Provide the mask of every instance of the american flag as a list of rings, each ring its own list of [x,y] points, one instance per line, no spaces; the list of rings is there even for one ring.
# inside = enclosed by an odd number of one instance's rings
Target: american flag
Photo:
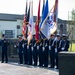
[[[22,29],[22,34],[25,35],[26,33],[27,26],[26,25],[27,13],[27,0],[26,2],[26,8],[24,16],[23,24]]]

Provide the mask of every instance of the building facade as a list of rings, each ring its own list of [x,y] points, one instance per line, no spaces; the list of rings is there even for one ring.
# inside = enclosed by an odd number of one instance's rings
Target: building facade
[[[4,34],[6,34],[4,35],[8,38],[16,38],[20,35],[22,34],[22,26],[24,15],[8,14],[4,14],[0,13],[0,37],[1,39],[1,35]],[[66,21],[62,20],[58,18],[58,25],[57,29],[58,33],[63,34],[63,33],[67,33],[67,30]],[[36,16],[33,17],[34,21],[34,26],[36,21]]]
[[[6,34],[4,35],[8,38],[17,38],[18,35],[21,35],[22,25],[23,17],[22,19],[23,16],[22,15],[18,15],[8,14],[0,14],[0,37],[1,39],[1,35],[4,34]]]

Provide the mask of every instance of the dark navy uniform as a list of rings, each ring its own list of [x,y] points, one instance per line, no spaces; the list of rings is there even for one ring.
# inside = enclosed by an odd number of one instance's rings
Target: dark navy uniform
[[[39,66],[43,66],[43,54],[42,50],[43,44],[43,39],[41,39],[39,49],[38,56],[39,54]]]
[[[67,35],[66,34],[62,34],[62,40],[61,44],[62,48],[61,46],[61,51],[68,51],[69,45],[70,41],[69,43],[69,40],[67,40]]]
[[[22,45],[23,43],[22,38],[23,37],[19,36],[19,39],[15,46],[18,48],[19,61],[19,64],[22,64],[23,62],[23,50]]]
[[[57,39],[54,44],[55,48],[55,54],[56,66],[57,70],[58,68],[58,54],[61,50],[61,39],[57,40],[59,39]],[[58,36],[57,35],[57,37],[58,37]],[[59,37],[60,37],[60,36],[59,35]]]
[[[27,39],[23,39],[22,42],[23,51],[24,59],[24,64],[27,64]]]
[[[33,41],[33,56],[34,66],[37,66],[37,46],[35,38]]]
[[[41,62],[41,60],[39,58],[40,58],[40,52],[42,52],[40,51],[40,40],[36,43],[36,47],[35,47],[37,51],[36,55],[37,54],[36,56],[37,56],[37,64],[38,64],[38,62]],[[38,59],[40,60],[38,61]],[[41,64],[39,63],[39,64]]]
[[[44,48],[43,51],[43,61],[44,67],[48,67],[48,40],[46,39],[44,40],[43,41],[43,45],[44,43],[43,48]]]
[[[54,41],[54,39],[49,39],[49,47],[50,55],[50,59],[51,67],[49,68],[54,68],[55,60],[54,58],[55,54]]]
[[[67,40],[62,40],[61,44],[62,46],[61,51],[68,51],[69,45],[69,41]]]
[[[32,44],[31,41],[29,45],[27,45],[27,56],[28,60],[27,64],[30,65],[32,65],[32,51],[31,46],[32,48]]]
[[[0,43],[2,47],[2,64],[4,61],[4,56],[7,64],[8,61],[7,50],[8,43],[7,38],[6,40],[5,38],[1,40]]]

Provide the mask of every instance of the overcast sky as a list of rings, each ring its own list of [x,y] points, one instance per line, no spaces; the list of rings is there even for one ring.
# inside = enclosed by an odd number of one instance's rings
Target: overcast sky
[[[0,13],[4,13],[17,14],[24,14],[25,10],[25,4],[26,0],[0,0]],[[59,8],[58,13],[58,17],[65,20],[68,19],[68,10],[70,12],[74,7],[75,9],[75,0],[59,0],[58,10]],[[37,15],[38,3],[39,0],[33,0],[33,14],[36,15]],[[51,8],[54,4],[55,0],[49,0],[49,9],[51,9]],[[42,1],[44,0],[41,0],[41,7],[42,7]],[[28,1],[29,1],[30,0],[28,0]],[[41,9],[42,9],[42,8],[41,8]]]

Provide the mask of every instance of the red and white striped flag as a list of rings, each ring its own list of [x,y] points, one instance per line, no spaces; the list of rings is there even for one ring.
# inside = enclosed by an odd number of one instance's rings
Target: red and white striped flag
[[[27,30],[26,26],[27,28],[26,24],[27,14],[27,0],[26,3],[26,8],[24,16],[23,24],[22,29],[22,31],[23,37],[26,33],[26,28]]]

